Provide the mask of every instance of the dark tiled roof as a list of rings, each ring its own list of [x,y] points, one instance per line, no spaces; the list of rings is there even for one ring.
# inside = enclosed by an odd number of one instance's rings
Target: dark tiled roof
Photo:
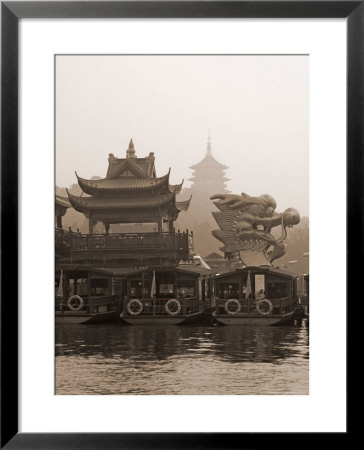
[[[169,179],[169,173],[160,178],[148,177],[122,177],[111,179],[106,178],[97,180],[88,180],[80,177],[76,174],[79,185],[84,192],[91,195],[101,191],[106,192],[112,192],[125,191],[149,189],[155,189],[163,186],[164,185],[169,187],[168,181]]]
[[[70,202],[77,211],[84,212],[85,210],[106,209],[123,209],[146,208],[153,208],[164,205],[175,199],[175,194],[173,193],[162,195],[147,197],[134,196],[134,197],[129,196],[125,198],[84,197],[74,196],[67,191]]]
[[[181,211],[187,211],[190,205],[191,200],[192,198],[192,194],[189,199],[184,201],[176,201],[175,204],[176,208]]]
[[[61,206],[68,208],[71,207],[71,204],[68,198],[58,195],[57,194],[55,199],[56,203],[60,205]]]
[[[169,184],[168,188],[170,192],[173,192],[177,194],[181,192],[183,184],[183,180],[180,184],[174,185]]]
[[[137,176],[144,177],[152,177],[154,169],[154,158],[145,157],[147,158],[116,158],[109,163],[109,167],[107,173],[106,178],[111,179],[119,177],[122,173],[129,169],[132,172]]]

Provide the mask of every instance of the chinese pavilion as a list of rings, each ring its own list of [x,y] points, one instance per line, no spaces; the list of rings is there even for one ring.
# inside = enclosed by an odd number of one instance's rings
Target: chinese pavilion
[[[170,171],[163,176],[156,176],[154,152],[143,158],[137,158],[133,142],[131,139],[126,154],[126,158],[116,158],[113,154],[109,154],[106,177],[102,179],[84,179],[76,174],[79,186],[82,190],[81,196],[72,195],[67,189],[69,201],[73,208],[85,215],[89,222],[89,234],[70,234],[70,264],[90,264],[105,267],[117,266],[122,267],[164,267],[174,265],[181,261],[189,261],[193,256],[193,239],[192,232],[175,232],[174,223],[181,211],[187,211],[192,197],[184,201],[177,201],[176,196],[181,190],[183,184],[173,185],[169,183]],[[111,224],[132,224],[136,231],[125,233],[110,233]],[[142,232],[138,224],[155,224],[153,232]],[[105,228],[105,234],[95,233],[94,226],[101,221]]]
[[[158,232],[167,231],[172,231],[174,222],[177,218],[180,212],[188,209],[191,199],[180,202],[176,200],[176,196],[181,190],[183,181],[180,185],[171,185],[169,181],[170,171],[162,177],[156,177],[154,153],[149,153],[149,157],[141,158],[136,157],[134,145],[131,139],[126,154],[126,158],[117,158],[111,153],[108,159],[109,165],[105,179],[91,180],[82,178],[76,174],[79,186],[86,195],[76,196],[67,191],[70,202],[74,209],[82,213],[89,219],[89,234],[93,234],[95,223],[100,222],[104,223],[106,235],[109,233],[110,224],[131,223],[156,223]]]

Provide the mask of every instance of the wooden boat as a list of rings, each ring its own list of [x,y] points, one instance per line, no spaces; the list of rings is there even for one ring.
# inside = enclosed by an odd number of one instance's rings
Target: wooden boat
[[[57,292],[55,309],[56,323],[63,323],[84,324],[108,321],[117,320],[119,307],[117,296],[113,295],[113,289],[112,278],[107,271],[100,269],[83,266],[67,265],[62,268],[56,277],[56,286]]]
[[[252,266],[215,276],[213,280],[212,299],[213,315],[217,321],[225,325],[285,325],[293,322],[294,312],[298,302],[296,287],[297,275],[280,269],[267,266],[256,267]]]
[[[157,325],[166,324],[171,325],[175,325],[196,320],[203,313],[202,284],[202,278],[199,273],[189,271],[177,268],[162,268],[157,270],[147,269],[142,270],[124,277],[121,281],[121,288],[123,292],[123,305],[120,317],[125,323],[136,325],[150,324]]]

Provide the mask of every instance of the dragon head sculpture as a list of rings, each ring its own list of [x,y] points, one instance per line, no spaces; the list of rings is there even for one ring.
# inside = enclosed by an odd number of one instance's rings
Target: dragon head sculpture
[[[300,222],[300,216],[297,210],[293,208],[289,208],[282,213],[275,212],[276,204],[275,200],[269,195],[262,195],[258,197],[252,197],[244,193],[240,195],[228,194],[217,194],[212,196],[210,200],[219,200],[214,202],[219,211],[211,213],[221,229],[212,231],[213,236],[225,245],[221,248],[226,254],[237,254],[244,264],[249,255],[253,253],[263,256],[263,263],[271,265],[272,261],[280,257],[286,253],[287,245],[283,242],[287,235],[286,227],[292,227]],[[281,226],[281,236],[277,238],[271,234],[271,229],[278,226]]]

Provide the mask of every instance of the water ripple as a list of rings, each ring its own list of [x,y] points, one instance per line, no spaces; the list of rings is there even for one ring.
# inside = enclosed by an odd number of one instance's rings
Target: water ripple
[[[111,324],[86,326],[61,324],[56,326],[56,394],[110,395],[141,394],[226,394],[308,394],[308,369],[309,347],[308,330],[304,328],[284,327],[249,327],[143,326],[124,326],[120,324]]]

